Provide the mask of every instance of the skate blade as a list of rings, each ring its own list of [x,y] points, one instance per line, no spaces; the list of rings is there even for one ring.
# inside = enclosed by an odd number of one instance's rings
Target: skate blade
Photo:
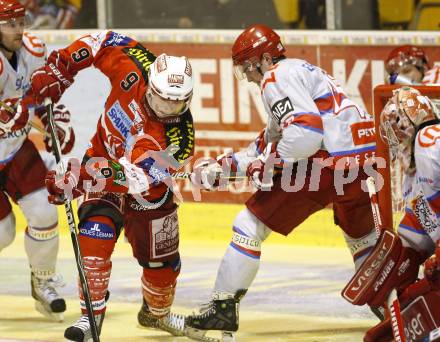
[[[231,331],[222,331],[222,342],[236,342],[235,333]]]
[[[221,342],[223,341],[219,339],[206,336],[207,331],[206,330],[202,330],[196,329],[192,327],[185,327],[185,336],[191,339],[199,341],[210,342]]]
[[[44,316],[49,319],[55,322],[62,322],[64,321],[64,317],[63,313],[55,313],[47,311],[43,305],[38,301],[35,301],[35,309],[39,312]]]

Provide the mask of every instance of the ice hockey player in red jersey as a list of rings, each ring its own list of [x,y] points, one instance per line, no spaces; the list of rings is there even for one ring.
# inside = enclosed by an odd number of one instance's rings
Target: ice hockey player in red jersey
[[[56,207],[47,201],[47,193],[44,183],[47,167],[36,147],[28,138],[30,128],[29,123],[36,115],[47,125],[46,114],[39,108],[27,111],[19,99],[29,89],[31,73],[45,64],[46,50],[44,43],[36,37],[24,31],[27,21],[24,8],[18,0],[0,0],[0,99],[5,105],[0,105],[0,252],[13,242],[16,232],[16,221],[10,202],[16,203],[24,215],[27,221],[24,241],[31,272],[32,296],[36,299],[36,309],[53,320],[60,321],[66,308],[65,301],[58,294],[56,288],[60,283],[61,279],[55,272],[58,249],[58,220]],[[72,149],[75,138],[70,122],[70,114],[62,104],[55,107],[55,119],[61,141],[62,152],[67,153]],[[47,151],[51,150],[51,141],[46,136],[45,140]],[[15,113],[10,112],[11,108],[16,109]]]
[[[356,266],[360,265],[374,245],[376,240],[368,193],[362,189],[362,181],[367,177],[363,168],[374,154],[375,148],[374,122],[368,113],[348,98],[336,81],[323,70],[303,60],[285,57],[285,49],[277,33],[265,25],[257,24],[247,28],[237,38],[232,48],[232,59],[238,77],[260,86],[263,102],[268,118],[266,127],[247,150],[222,157],[215,163],[195,169],[192,181],[203,188],[211,188],[217,185],[216,177],[229,168],[231,172],[245,172],[258,190],[246,203],[246,208],[239,213],[232,225],[233,235],[219,268],[210,304],[204,307],[201,313],[186,318],[187,331],[223,330],[227,336],[238,329],[238,302],[253,282],[259,267],[262,243],[272,231],[286,235],[312,214],[333,202],[334,220],[342,229]]]
[[[174,297],[177,277],[180,271],[179,240],[179,229],[176,204],[173,199],[172,188],[167,183],[171,173],[193,155],[194,135],[192,117],[189,108],[193,90],[192,68],[187,58],[162,54],[157,57],[142,45],[129,37],[110,31],[103,31],[80,38],[67,47],[53,52],[48,59],[46,65],[32,74],[31,94],[38,103],[48,96],[55,103],[66,89],[71,86],[78,71],[93,66],[107,76],[111,83],[111,90],[106,102],[104,111],[97,124],[97,128],[81,164],[72,162],[70,171],[60,177],[51,172],[45,180],[53,203],[62,203],[65,195],[73,198],[83,194],[79,207],[79,240],[96,320],[100,331],[106,308],[109,281],[112,267],[111,256],[122,226],[133,250],[133,254],[142,268],[141,284],[142,288],[143,304],[138,316],[139,325],[167,330],[173,333],[181,333],[182,318],[169,314]],[[65,331],[65,338],[74,341],[87,341],[91,336],[90,326],[80,287],[82,317]]]
[[[403,45],[392,50],[389,54],[385,63],[386,70],[388,74],[388,78],[386,81],[391,84],[414,85],[431,85],[440,84],[440,67],[437,65],[431,68],[428,57],[423,49],[419,47],[410,45]]]
[[[431,101],[414,88],[404,86],[396,91],[380,115],[381,138],[388,144],[393,158],[399,158],[404,174],[402,187],[405,203],[405,213],[399,224],[397,234],[391,229],[383,232],[372,252],[350,281],[342,293],[344,298],[356,305],[368,304],[373,307],[385,306],[385,301],[393,289],[397,289],[401,310],[406,341],[427,341],[429,333],[440,326],[440,228],[438,220],[440,212],[440,121],[435,108]],[[365,341],[384,342],[393,341],[392,325],[388,319],[366,332]],[[417,280],[419,268],[424,263],[424,278]]]

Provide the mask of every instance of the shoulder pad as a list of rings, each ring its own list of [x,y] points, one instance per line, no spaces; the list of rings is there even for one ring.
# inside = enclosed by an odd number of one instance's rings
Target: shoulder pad
[[[26,50],[34,56],[37,57],[45,57],[46,51],[46,47],[43,41],[41,40],[37,37],[27,32],[26,31],[23,35],[23,45]]]

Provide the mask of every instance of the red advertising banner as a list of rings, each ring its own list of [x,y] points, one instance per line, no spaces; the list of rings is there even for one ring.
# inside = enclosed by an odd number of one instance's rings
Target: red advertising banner
[[[214,157],[231,148],[236,151],[247,146],[265,125],[267,115],[264,111],[258,87],[245,81],[238,82],[233,75],[232,62],[230,54],[232,43],[240,31],[206,31],[136,30],[132,32],[122,32],[140,41],[155,54],[166,53],[172,55],[185,55],[191,59],[195,81],[194,93],[191,108],[195,120],[196,136],[196,160],[201,157]],[[431,63],[440,60],[440,34],[401,32],[358,32],[352,33],[320,31],[315,32],[299,31],[283,31],[281,35],[286,45],[287,57],[302,59],[319,66],[335,77],[349,96],[372,113],[372,90],[374,86],[384,83],[384,59],[395,45],[410,43],[422,45],[430,59]],[[245,182],[239,182],[222,191],[206,192],[194,194],[189,182],[185,181],[180,186],[186,200],[198,200],[224,202],[242,202],[251,195],[252,188]],[[59,32],[44,32],[43,37],[53,45],[60,45],[69,36]],[[81,33],[75,33],[76,37],[71,36],[73,41]]]

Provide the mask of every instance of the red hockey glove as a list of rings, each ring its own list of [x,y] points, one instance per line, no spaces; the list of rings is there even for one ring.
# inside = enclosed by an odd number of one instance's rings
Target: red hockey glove
[[[31,77],[31,86],[32,92],[36,99],[37,103],[43,103],[45,98],[50,98],[54,104],[59,101],[64,92],[73,82],[74,75],[68,69],[68,62],[66,58],[61,55],[58,51],[53,51],[49,57],[45,65],[34,72]]]
[[[73,128],[71,124],[71,115],[65,106],[61,104],[57,104],[53,110],[54,120],[56,127],[58,137],[60,144],[62,154],[66,154],[70,152],[74,146],[75,140],[75,134]],[[49,126],[48,122],[47,113],[45,112],[40,115],[40,118],[45,128],[46,132],[49,132]],[[52,152],[52,140],[50,136],[45,136],[44,141],[47,152]]]
[[[49,193],[48,200],[50,204],[60,205],[64,203],[67,199],[72,200],[82,195],[84,192],[78,185],[79,178],[78,178],[76,173],[71,171],[66,172],[64,175],[57,175],[56,170],[50,170],[47,174],[45,180],[45,184],[47,189]]]
[[[429,283],[432,289],[436,290],[440,290],[440,239],[438,242],[437,240],[435,254],[427,260],[425,261],[424,266],[424,275],[427,280]]]
[[[14,131],[19,130],[25,127],[29,119],[29,114],[26,102],[18,98],[4,100],[5,106],[1,105],[0,108],[0,137],[10,132]]]
[[[383,230],[376,244],[374,249],[355,274],[342,292],[342,296],[354,305],[363,305],[367,303],[373,307],[377,307],[383,304],[393,289],[401,289],[414,282],[417,277],[419,267],[422,262],[422,257],[418,252],[411,248],[407,247],[403,247],[400,237],[394,232],[390,230]]]

